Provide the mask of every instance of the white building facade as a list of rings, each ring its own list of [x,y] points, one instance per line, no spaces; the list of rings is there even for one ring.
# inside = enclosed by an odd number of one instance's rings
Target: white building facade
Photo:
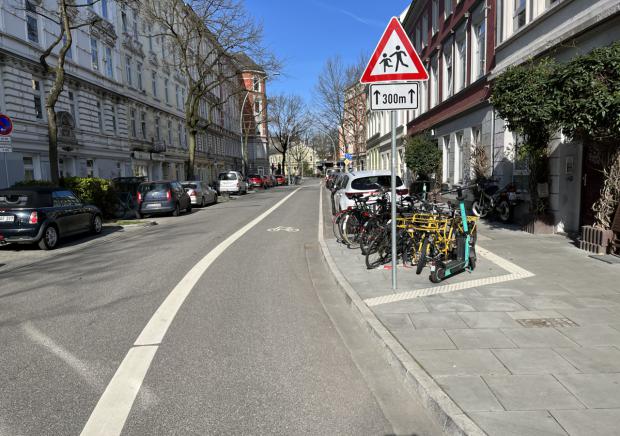
[[[72,32],[73,44],[67,56],[65,85],[56,108],[59,127],[59,171],[61,176],[90,176],[106,178],[133,176],[145,176],[151,179],[183,179],[187,173],[188,141],[184,118],[184,106],[188,84],[183,76],[165,66],[166,53],[162,37],[155,36],[156,30],[137,10],[110,0],[98,2],[90,8],[79,8],[82,22],[97,16],[100,20],[93,26],[85,26]],[[59,33],[58,25],[40,14],[57,9],[55,0],[5,0],[0,5],[0,112],[13,119],[12,153],[5,153],[6,165],[0,161],[0,172],[8,172],[0,181],[0,188],[24,180],[50,180],[50,172],[45,97],[51,86],[51,75],[45,75],[38,58]],[[221,86],[215,97],[227,102],[216,110],[215,124],[198,137],[196,175],[204,180],[212,180],[219,170],[235,168],[241,161],[238,100],[226,96],[234,91],[234,82],[230,87]],[[48,62],[53,66],[57,62],[53,53]]]

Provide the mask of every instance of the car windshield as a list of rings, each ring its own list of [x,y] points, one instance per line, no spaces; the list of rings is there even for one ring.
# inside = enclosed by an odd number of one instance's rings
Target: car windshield
[[[142,193],[153,191],[159,192],[160,191],[165,191],[170,189],[168,184],[166,183],[149,183],[145,184],[141,184],[138,190]]]
[[[391,187],[391,176],[387,175],[380,175],[376,176],[362,177],[355,179],[351,182],[351,188],[358,190],[373,190],[377,188],[376,184],[385,187]],[[396,181],[396,185],[398,186],[402,185],[402,180],[397,175]]]
[[[237,178],[236,174],[234,173],[220,173],[218,177],[219,180],[225,180],[223,181],[230,180],[236,180]]]
[[[191,183],[184,183],[182,184],[183,188],[188,189],[198,189],[197,184]]]

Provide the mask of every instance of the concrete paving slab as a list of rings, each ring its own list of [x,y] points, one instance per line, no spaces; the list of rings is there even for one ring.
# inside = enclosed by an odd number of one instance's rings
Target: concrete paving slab
[[[432,313],[419,313],[411,314],[410,317],[413,323],[416,328],[466,328],[467,326],[458,314],[454,313],[446,313],[434,312]]]
[[[597,409],[608,408],[620,408],[620,374],[616,373],[614,374],[567,374],[555,375],[559,382],[572,393],[584,404],[589,408]],[[620,428],[620,420],[618,424]]]
[[[568,327],[558,328],[557,330],[575,342],[582,346],[590,347],[601,346],[620,346],[620,331],[606,325],[596,325],[598,326],[578,327]]]
[[[407,301],[400,301],[373,307],[373,311],[378,314],[395,313],[399,313],[404,314],[411,313],[428,312],[427,307],[419,300],[411,300]]]
[[[520,327],[520,325],[515,321],[505,312],[462,312],[458,314],[470,328],[514,328]]]
[[[408,314],[394,313],[385,313],[381,314],[376,315],[382,323],[383,323],[385,327],[391,330],[394,329],[404,329],[408,327],[414,328],[413,324]]]
[[[547,296],[542,297],[538,296],[524,296],[520,297],[513,297],[518,303],[531,310],[566,309],[574,309],[575,306],[564,300],[557,298],[551,298]]]
[[[613,347],[579,347],[575,348],[556,348],[555,351],[566,359],[574,366],[584,373],[611,373],[620,372],[620,350]]]
[[[444,377],[437,377],[437,381],[447,394],[466,412],[477,411],[504,411],[504,409],[495,397],[481,377],[477,376],[446,376]]]
[[[551,411],[552,414],[562,426],[572,436],[617,436],[619,433],[620,413],[620,409],[596,410],[591,409],[589,410],[575,410]]]
[[[512,288],[492,287],[486,286],[488,287],[481,287],[478,291],[481,296],[488,297],[517,297],[525,295],[523,291],[516,289]]]
[[[577,369],[555,351],[548,349],[530,348],[532,349],[501,349],[493,350],[494,355],[514,374],[524,375],[531,374],[554,374],[577,373]]]
[[[530,319],[553,318],[560,318],[564,316],[557,311],[551,310],[542,310],[538,311],[522,311],[508,312],[508,315],[515,320],[520,319]]]
[[[469,414],[474,421],[490,436],[566,436],[567,434],[551,415],[545,411],[506,411],[504,412],[474,412]]]
[[[502,332],[521,348],[542,348],[565,347],[574,347],[578,346],[577,344],[566,337],[553,328],[537,327],[531,328],[517,328],[513,329],[507,328],[502,329]]]
[[[479,349],[502,348],[516,348],[516,345],[511,341],[498,329],[450,329],[445,331],[459,349]]]
[[[490,376],[484,375],[484,379],[501,404],[508,410],[518,410],[522,411],[533,410],[544,410],[553,409],[557,410],[568,409],[580,409],[585,407],[551,375],[524,375]]]
[[[447,335],[443,329],[411,329],[409,330],[393,330],[392,332],[403,346],[409,351],[416,350],[437,350],[456,349],[456,347]]]
[[[618,322],[618,311],[613,311],[602,308],[586,308],[582,309],[558,309],[562,314],[572,320],[580,326],[596,325],[603,324],[609,324]]]
[[[505,297],[470,297],[468,299],[471,305],[478,311],[522,311],[526,309],[521,305],[511,298]]]
[[[471,305],[467,299],[459,298],[448,298],[440,296],[435,297],[425,297],[421,298],[421,299],[431,312],[454,312],[475,311],[476,309]]]
[[[471,375],[485,375],[508,374],[508,371],[494,355],[488,350],[430,350],[428,351],[418,351],[413,354],[414,358],[433,376],[450,375],[456,376]]]

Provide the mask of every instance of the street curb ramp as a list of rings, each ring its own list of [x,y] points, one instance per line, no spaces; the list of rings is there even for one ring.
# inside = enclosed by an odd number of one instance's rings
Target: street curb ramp
[[[400,371],[404,379],[406,388],[414,395],[418,397],[431,416],[441,427],[445,434],[453,436],[485,436],[486,434],[442,389],[411,355],[403,347],[379,320],[358,295],[337,266],[321,234],[319,241],[323,255],[346,300],[374,338],[385,348],[388,359],[391,365]]]

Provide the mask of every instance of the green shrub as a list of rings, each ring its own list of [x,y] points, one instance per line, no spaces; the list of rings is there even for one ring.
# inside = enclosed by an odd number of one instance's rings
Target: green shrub
[[[414,175],[414,179],[421,180],[429,180],[430,177],[438,172],[441,164],[442,154],[438,147],[437,141],[432,138],[428,133],[423,133],[406,139],[405,148],[405,160],[408,167]]]
[[[60,183],[62,187],[66,188],[74,192],[85,203],[94,205],[98,207],[106,217],[110,217],[114,215],[115,207],[117,203],[117,197],[113,189],[111,180],[87,177],[69,177],[61,179]]]

